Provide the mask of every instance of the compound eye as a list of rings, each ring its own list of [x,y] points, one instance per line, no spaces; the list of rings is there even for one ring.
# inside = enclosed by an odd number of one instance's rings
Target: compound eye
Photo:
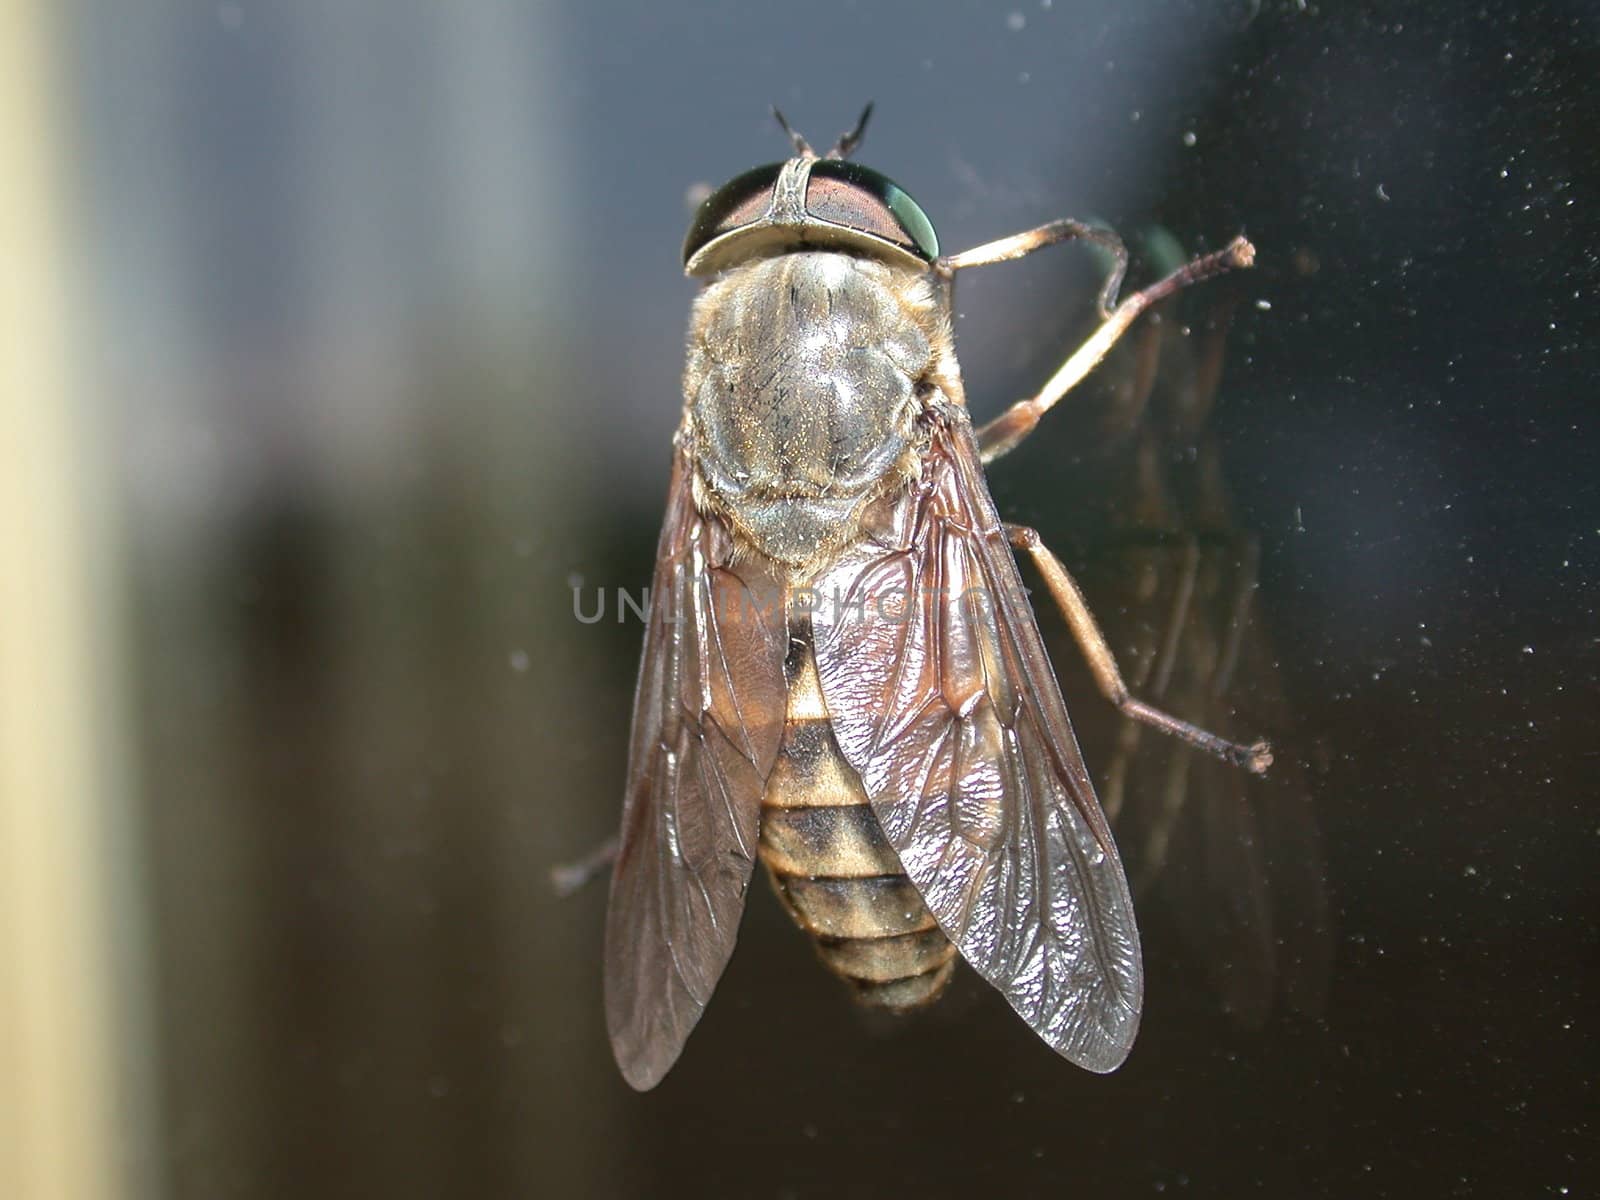
[[[818,161],[812,169],[806,202],[808,214],[821,221],[860,231],[892,243],[929,262],[939,256],[937,236],[930,220],[912,197],[884,174],[856,163],[831,159]]]
[[[685,241],[683,257],[686,264],[699,249],[718,236],[761,219],[767,211],[773,186],[784,164],[774,163],[752,169],[736,177],[718,189],[702,203],[696,214]]]

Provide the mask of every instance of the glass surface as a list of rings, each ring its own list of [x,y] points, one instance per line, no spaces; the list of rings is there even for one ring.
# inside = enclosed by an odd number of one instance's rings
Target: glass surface
[[[132,1191],[154,1196],[1579,1196],[1596,1188],[1597,744],[1596,234],[1600,21],[1593,4],[1094,3],[400,3],[163,5],[136,18],[106,0],[70,4],[60,63],[102,501],[115,536],[102,603],[126,650],[116,716],[130,750],[125,838],[115,851],[143,938],[122,947],[118,976]],[[1003,515],[1035,527],[1077,573],[1136,687],[1234,737],[1272,736],[1278,765],[1258,783],[1119,725],[1031,573],[1042,627],[1134,883],[1149,983],[1141,1037],[1122,1071],[1097,1078],[1057,1058],[967,970],[935,1008],[899,1023],[867,1019],[756,881],[734,960],[679,1064],[655,1093],[632,1094],[613,1067],[600,1004],[604,881],[558,901],[547,874],[605,839],[619,815],[641,623],[618,599],[647,585],[680,402],[683,333],[695,288],[678,269],[684,227],[706,188],[786,152],[770,104],[824,146],[872,99],[878,110],[856,157],[914,192],[950,252],[1069,215],[1116,227],[1134,250],[1130,287],[1244,230],[1260,250],[1255,270],[1192,289],[1145,324],[989,478]],[[956,332],[972,411],[983,420],[1039,385],[1091,327],[1101,262],[1070,245],[960,279]]]

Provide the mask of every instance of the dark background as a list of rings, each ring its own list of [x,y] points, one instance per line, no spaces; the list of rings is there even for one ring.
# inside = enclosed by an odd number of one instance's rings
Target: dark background
[[[138,927],[123,985],[139,1131],[128,1174],[150,1196],[1141,1195],[1587,1195],[1596,1185],[1596,478],[1600,16],[1592,4],[1070,3],[403,3],[125,6],[82,0],[67,8],[74,166],[118,539]],[[1076,569],[1132,670],[1166,627],[1182,547],[1206,552],[1176,683],[1224,733],[1273,735],[1280,766],[1258,785],[1116,728],[1053,614],[1043,624],[1136,879],[1149,982],[1142,1037],[1123,1071],[1096,1078],[1057,1059],[970,973],[934,1011],[887,1029],[855,1011],[759,886],[736,956],[681,1063],[654,1094],[633,1095],[613,1069],[599,1005],[603,886],[558,903],[545,875],[603,838],[617,819],[639,624],[575,621],[571,590],[644,586],[660,515],[691,286],[677,269],[689,191],[784,154],[769,103],[824,145],[871,97],[879,106],[861,157],[907,187],[954,250],[1068,214],[1122,229],[1147,280],[1169,242],[1192,254],[1248,231],[1260,266],[1172,305],[991,477],[1003,513],[1036,526]],[[1070,248],[962,279],[957,330],[973,409],[982,418],[1036,386],[1089,326],[1094,260]],[[1232,636],[1240,664],[1223,696],[1205,699],[1208,664]]]

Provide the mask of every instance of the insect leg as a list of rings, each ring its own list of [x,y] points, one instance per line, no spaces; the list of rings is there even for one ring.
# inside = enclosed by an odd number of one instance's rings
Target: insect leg
[[[1176,666],[1182,633],[1187,626],[1200,569],[1200,546],[1193,536],[1183,538],[1180,571],[1171,610],[1167,618],[1166,632],[1156,652],[1135,673],[1135,686],[1158,698],[1165,694]],[[1137,721],[1130,721],[1120,726],[1116,749],[1108,765],[1100,797],[1108,819],[1115,822],[1125,799],[1128,765],[1138,746],[1141,727]],[[1163,819],[1148,838],[1142,861],[1164,860],[1167,831],[1172,822],[1167,814],[1174,814],[1181,805],[1187,777],[1175,778],[1169,772],[1167,799],[1162,808]],[[1187,762],[1187,756],[1176,756],[1173,762]]]
[[[976,432],[982,461],[990,462],[1018,445],[1037,425],[1041,417],[1096,366],[1141,313],[1188,285],[1231,270],[1250,266],[1254,258],[1254,246],[1241,236],[1219,251],[1196,258],[1149,287],[1128,296],[1107,313],[1094,333],[1068,358],[1035,396],[1018,402]],[[1115,297],[1113,282],[1120,282],[1120,266],[1101,293],[1102,309]],[[1034,236],[1025,233],[968,253],[975,254]],[[1003,261],[1037,249],[1036,245],[981,261]],[[965,262],[966,254],[948,260],[958,266],[978,264]]]
[[[1249,622],[1248,610],[1252,601],[1259,570],[1260,549],[1257,537],[1247,534],[1236,541],[1239,562],[1228,634],[1212,684],[1212,695],[1222,697],[1229,687],[1240,656],[1244,631]]]
[[[553,889],[559,897],[564,898],[573,895],[599,874],[613,865],[619,853],[620,843],[619,835],[612,835],[585,856],[575,861],[556,865],[550,869],[550,880]]]
[[[1115,659],[1077,585],[1058,558],[1042,542],[1036,530],[1007,523],[1006,532],[1012,546],[1028,552],[1084,654],[1100,692],[1123,714],[1260,775],[1272,764],[1272,752],[1265,740],[1247,745],[1233,743],[1152,706],[1131,695],[1116,664]]]
[[[1166,778],[1160,794],[1160,804],[1151,827],[1143,841],[1136,879],[1132,881],[1139,888],[1144,888],[1164,871],[1169,858],[1173,835],[1188,800],[1189,773],[1194,761],[1187,753],[1170,756],[1167,765]]]
[[[942,257],[936,265],[942,272],[951,273],[957,270],[1016,260],[1043,248],[1069,240],[1086,240],[1100,246],[1114,256],[1115,264],[1102,287],[1098,300],[1102,320],[1110,317],[1129,261],[1128,253],[1119,236],[1113,231],[1070,219],[1061,219],[1022,233],[1011,235],[957,254]]]

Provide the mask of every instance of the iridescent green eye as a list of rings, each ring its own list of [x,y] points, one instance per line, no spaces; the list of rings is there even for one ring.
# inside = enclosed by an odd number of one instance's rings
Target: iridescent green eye
[[[783,163],[769,164],[743,173],[714,192],[700,207],[684,243],[685,271],[694,276],[709,276],[760,255],[807,250],[834,249],[864,254],[916,270],[939,257],[937,237],[923,210],[904,190],[878,171],[838,159],[820,159],[803,155]]]
[[[717,236],[759,220],[767,210],[773,185],[783,168],[784,163],[772,163],[746,171],[713,192],[700,206],[686,238],[683,255],[686,264],[700,248]]]
[[[896,244],[929,262],[939,256],[937,236],[930,220],[915,200],[891,179],[879,172],[851,161],[821,160],[813,166],[807,198],[807,213],[824,222],[854,229]]]

